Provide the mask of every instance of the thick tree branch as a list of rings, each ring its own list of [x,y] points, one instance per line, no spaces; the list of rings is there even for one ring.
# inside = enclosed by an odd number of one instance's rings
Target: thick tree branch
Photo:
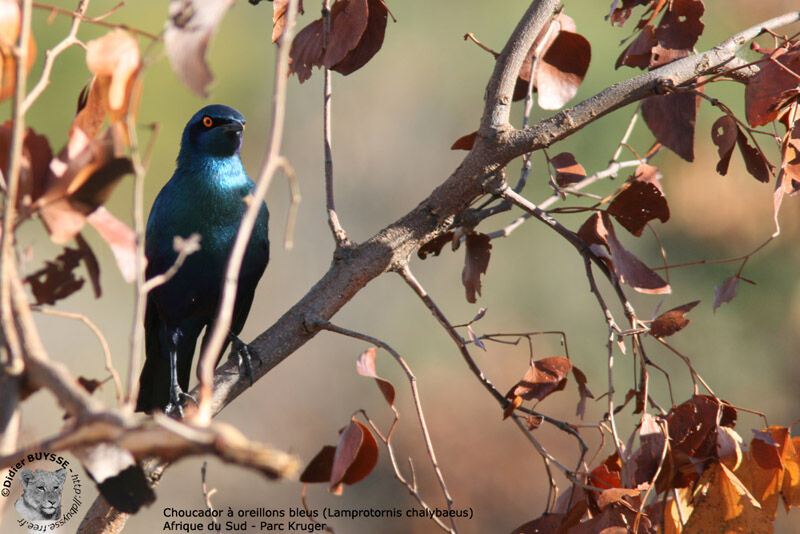
[[[546,148],[612,111],[657,93],[665,87],[679,85],[696,79],[700,76],[718,72],[729,67],[732,61],[734,66],[740,66],[735,53],[746,43],[769,30],[800,21],[800,11],[795,11],[769,20],[740,32],[708,51],[672,62],[634,78],[617,83],[588,99],[526,129],[510,132],[508,142],[502,147],[504,159],[510,160],[531,151]]]

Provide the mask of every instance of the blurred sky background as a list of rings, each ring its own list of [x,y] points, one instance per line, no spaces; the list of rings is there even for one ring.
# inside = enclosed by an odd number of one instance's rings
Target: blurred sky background
[[[346,78],[334,73],[333,146],[337,210],[350,239],[361,242],[414,207],[457,167],[465,153],[448,149],[455,139],[477,128],[492,57],[462,38],[467,31],[498,51],[529,3],[524,1],[387,1],[398,22],[389,22],[383,48],[367,66]],[[385,275],[372,282],[334,317],[333,323],[384,339],[404,356],[416,374],[436,451],[457,508],[473,507],[474,519],[460,522],[461,532],[505,532],[543,513],[548,485],[540,457],[468,370],[452,342],[398,276]],[[670,272],[673,293],[664,299],[660,312],[699,298],[701,304],[689,314],[692,324],[671,339],[722,399],[769,415],[770,424],[788,425],[799,418],[800,310],[798,199],[786,198],[782,210],[783,236],[749,261],[743,275],[758,285],[740,284],[738,298],[712,313],[713,288],[738,270],[739,263],[687,267]],[[572,361],[586,373],[596,397],[607,389],[606,324],[586,281],[582,260],[566,242],[537,222],[529,222],[507,239],[496,240],[478,304],[467,304],[461,282],[463,250],[412,263],[412,269],[453,323],[467,322],[483,306],[489,311],[475,327],[478,333],[553,330],[566,331]],[[139,120],[142,145],[149,141],[148,123],[161,126],[146,184],[146,208],[173,171],[182,127],[195,111],[209,102],[236,106],[248,118],[242,157],[251,176],[256,176],[265,153],[270,120],[275,47],[270,44],[272,5],[238,1],[228,13],[209,49],[209,61],[216,78],[208,101],[196,97],[174,77],[159,45],[146,73]],[[334,444],[353,412],[362,407],[385,429],[391,415],[373,382],[355,374],[355,359],[368,345],[322,332],[225,409],[218,419],[240,427],[248,437],[294,453],[305,463],[325,444]],[[717,151],[710,139],[711,123],[722,114],[704,102],[699,112],[693,165],[664,150],[651,162],[660,167],[673,218],[665,225],[656,223],[671,263],[739,256],[755,248],[772,233],[772,185],[763,185],[746,175],[740,155],[734,155],[728,177],[716,174]],[[303,197],[291,252],[281,247],[289,199],[286,180],[278,176],[270,191],[272,257],[242,336],[252,340],[298,300],[328,270],[333,246],[324,211],[320,71],[306,83],[290,79],[283,153],[296,170]],[[122,280],[106,245],[90,227],[84,233],[100,258],[104,296],[96,301],[88,288],[57,304],[58,309],[85,313],[105,332],[118,370],[127,373],[134,289]],[[612,68],[642,9],[620,30],[605,22],[609,1],[566,0],[566,12],[592,44],[593,63],[573,104],[640,70]],[[57,61],[49,88],[29,112],[28,123],[49,138],[55,152],[64,144],[79,92],[89,77],[82,49],[73,46]],[[269,482],[260,475],[210,459],[208,477],[215,508],[300,507],[300,482]],[[445,506],[424,449],[404,375],[387,354],[378,353],[378,372],[396,384],[401,421],[393,442],[406,474],[406,457],[413,459],[422,494],[431,506]],[[75,375],[105,379],[100,346],[90,331],[79,322],[36,314],[50,357],[67,362]],[[411,508],[415,502],[395,479],[383,448],[377,469],[338,498],[318,484],[308,489],[309,506]],[[798,6],[793,0],[706,0],[705,31],[696,47],[704,51],[731,34]],[[203,508],[198,457],[169,468],[157,490],[158,502],[129,520],[126,533],[161,531],[163,507]],[[551,148],[550,155],[571,150],[589,173],[605,168],[635,108],[630,105]],[[488,352],[473,352],[479,364],[503,393],[521,377],[528,365],[525,348],[490,345]],[[54,434],[62,415],[49,394],[40,391],[23,404],[23,441]],[[105,19],[158,33],[167,14],[167,1],[135,0]],[[39,55],[30,77],[38,79],[45,51],[66,35],[70,18],[36,9],[34,31]],[[435,530],[426,520],[334,521],[338,533],[427,533]],[[685,364],[651,341],[648,356],[670,373],[676,404],[693,393]],[[39,223],[31,220],[20,231],[21,246],[32,248],[29,272],[58,253]],[[536,409],[574,423],[578,389],[571,379],[565,391],[549,396]],[[578,449],[573,439],[546,426],[536,431],[548,450],[566,465],[574,465]],[[625,244],[653,266],[660,263],[657,243],[647,231],[639,240],[619,231]],[[525,196],[538,203],[549,195],[541,153],[537,155]],[[131,222],[131,178],[126,178],[106,206],[121,219]],[[707,90],[742,112],[743,87],[726,81]],[[631,357],[616,355],[617,400],[633,385]],[[629,292],[641,317],[648,319],[662,299]],[[662,375],[651,371],[651,393],[667,409],[671,401]],[[563,354],[555,338],[542,336],[535,342],[536,358]],[[748,443],[762,419],[740,412],[737,430]],[[652,145],[652,136],[640,120],[630,144],[642,154]],[[788,515],[780,508],[776,532],[799,532],[797,510]],[[478,231],[495,231],[520,214],[514,211],[484,222]],[[585,422],[596,422],[605,411],[606,401],[589,402]],[[107,33],[108,29],[83,23],[79,36],[84,42]],[[637,419],[628,407],[617,419],[626,439]],[[93,0],[88,15],[97,16],[116,5],[116,0]],[[628,174],[593,187],[594,194],[610,194]],[[318,17],[318,3],[307,0],[301,26]],[[577,229],[587,215],[558,216],[571,229]],[[587,442],[597,450],[597,431],[585,430]],[[111,383],[96,394],[113,403]],[[50,4],[72,10],[78,2],[56,1]],[[7,514],[4,532],[17,531]],[[521,124],[521,103],[512,116]],[[517,177],[519,161],[507,173]],[[551,114],[534,109],[535,119]],[[562,491],[568,483],[557,473]]]

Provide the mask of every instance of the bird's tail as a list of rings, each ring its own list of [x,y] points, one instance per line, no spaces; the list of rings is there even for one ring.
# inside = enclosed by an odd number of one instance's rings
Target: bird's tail
[[[136,412],[150,412],[157,409],[162,409],[169,403],[170,389],[169,378],[170,374],[169,361],[162,349],[159,331],[159,321],[156,306],[148,299],[144,320],[145,340],[145,350],[146,354],[144,366],[140,375],[139,384],[139,391],[136,408]]]

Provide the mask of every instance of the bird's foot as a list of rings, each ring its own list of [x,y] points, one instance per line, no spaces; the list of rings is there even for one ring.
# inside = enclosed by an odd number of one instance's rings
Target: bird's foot
[[[180,387],[177,386],[171,389],[170,400],[164,409],[166,415],[180,419],[184,419],[183,404],[186,401],[190,401],[193,403],[197,404],[196,399],[191,395],[182,391]]]
[[[262,358],[254,348],[243,341],[234,334],[230,334],[230,338],[233,347],[232,356],[236,357],[237,365],[240,375],[247,375],[252,386],[254,380],[253,360],[258,364],[262,363]]]

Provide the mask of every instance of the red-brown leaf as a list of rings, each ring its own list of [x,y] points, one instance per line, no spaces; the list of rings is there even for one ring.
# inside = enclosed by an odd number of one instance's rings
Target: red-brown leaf
[[[652,48],[658,44],[654,34],[655,28],[651,25],[646,25],[639,34],[621,54],[617,60],[615,67],[617,69],[623,65],[642,69],[646,69],[651,65]]]
[[[367,25],[355,47],[340,61],[330,68],[343,75],[348,75],[364,66],[382,47],[388,18],[388,10],[381,0],[367,0],[368,6],[368,14]]]
[[[378,455],[377,443],[369,430],[363,424],[351,418],[351,421],[341,434],[337,445],[332,467],[329,490],[337,494],[341,494],[341,484],[352,484],[361,480],[369,474],[377,463]]]
[[[800,93],[796,74],[800,72],[800,43],[795,43],[787,49],[780,49],[776,51],[776,56],[760,64],[760,70],[748,83],[745,90],[745,108],[747,121],[754,127],[764,125],[776,119],[783,108]]]
[[[298,33],[293,40],[290,50],[290,72],[296,74],[301,84],[311,77],[313,66],[321,66],[324,53],[323,44],[323,23],[322,19],[317,19],[309,24]]]
[[[37,201],[35,207],[39,208],[42,219],[55,243],[62,244],[75,236],[82,228],[87,215],[104,203],[120,180],[126,174],[132,172],[132,165],[128,158],[115,157],[110,129],[104,136],[91,140],[86,147],[77,154],[71,155],[69,150],[64,150],[60,156],[51,162],[45,192]]]
[[[87,216],[86,221],[97,231],[110,247],[123,278],[126,282],[131,283],[135,280],[136,234],[131,228],[117,218],[102,205]]]
[[[96,389],[102,385],[102,382],[96,379],[89,379],[82,376],[79,376],[77,380],[80,385],[89,393],[92,394]]]
[[[591,58],[591,46],[588,40],[579,34],[561,30],[556,37],[552,45],[548,48],[537,67],[535,75],[535,83],[538,93],[538,104],[543,109],[559,109],[574,97],[588,70]]]
[[[741,154],[745,162],[747,171],[760,182],[767,183],[770,175],[769,170],[771,165],[762,152],[757,148],[750,145],[745,134],[739,129],[737,135],[737,143]]]
[[[685,328],[691,321],[684,316],[697,305],[701,301],[697,300],[672,309],[658,316],[650,325],[650,333],[655,337],[661,338],[670,336]]]
[[[512,530],[510,534],[548,534],[558,532],[560,527],[566,516],[566,514],[558,514],[548,513],[532,521],[526,523]]]
[[[550,161],[556,172],[555,180],[559,187],[566,187],[575,183],[579,182],[586,177],[586,170],[576,160],[573,154],[566,152],[562,152],[550,159]]]
[[[794,124],[786,141],[786,147],[781,165],[781,171],[776,182],[775,190],[773,196],[773,204],[774,218],[776,226],[776,231],[781,230],[778,221],[778,216],[784,195],[788,194],[793,195],[800,191],[800,120],[797,120]]]
[[[578,235],[589,245],[594,253],[609,261],[616,276],[623,282],[640,292],[650,294],[663,294],[671,292],[670,285],[635,256],[622,246],[616,236],[610,217],[606,212],[593,214],[578,231]]]
[[[273,5],[273,21],[272,42],[276,43],[284,33],[287,20],[287,13],[289,2],[289,0],[274,0]],[[297,10],[300,14],[304,13],[302,2],[302,0],[298,1]]]
[[[451,147],[451,150],[471,150],[474,144],[478,131],[473,132],[465,135],[456,140]]]
[[[716,167],[717,172],[723,176],[727,174],[728,169],[733,150],[737,142],[737,137],[739,130],[738,126],[734,119],[727,114],[717,119],[712,127],[711,134],[712,140],[717,147],[718,154],[720,159]]]
[[[476,303],[476,294],[481,296],[481,275],[486,273],[488,266],[492,248],[491,241],[488,235],[475,232],[471,232],[466,239],[465,265],[462,272],[462,281],[466,291],[466,298],[469,303]]]
[[[419,249],[417,254],[420,259],[426,259],[428,255],[438,256],[445,245],[451,242],[455,234],[454,231],[446,231],[425,244]]]
[[[672,93],[674,94],[659,95],[646,98],[642,103],[642,117],[658,141],[687,161],[691,162],[694,158],[694,141],[696,114],[701,98],[690,93]]]
[[[16,58],[11,47],[17,43],[21,27],[21,19],[20,4],[13,0],[3,0],[0,4],[0,100],[7,99],[13,95],[16,83]],[[26,70],[29,71],[36,59],[36,46],[32,31],[28,41],[28,50]]]
[[[737,293],[739,278],[735,275],[728,278],[726,278],[720,286],[715,286],[713,302],[713,311],[715,312],[718,307],[722,304],[730,301],[736,297]]]
[[[394,406],[395,390],[393,386],[389,381],[378,376],[375,368],[376,348],[369,348],[361,354],[357,361],[356,368],[358,374],[374,379],[385,399],[390,405]]]
[[[63,252],[52,261],[47,261],[43,268],[27,276],[25,280],[30,286],[33,294],[36,299],[36,304],[53,304],[57,301],[66,298],[80,289],[84,283],[84,279],[76,277],[74,271],[79,265],[83,257],[84,253],[79,250],[65,247]]]
[[[670,216],[669,208],[666,200],[660,189],[651,183],[634,179],[627,188],[620,192],[609,205],[608,212],[624,227],[635,236],[639,237],[649,221],[656,219],[666,223]]]
[[[668,49],[689,50],[693,48],[704,29],[704,25],[700,19],[704,12],[704,6],[702,0],[672,0],[669,5],[670,7],[661,20],[658,27],[655,31],[655,37],[664,48]]]
[[[330,68],[344,59],[347,54],[357,46],[367,27],[368,17],[368,0],[336,0],[331,9],[331,30],[328,40],[328,44],[322,59],[322,64]]]
[[[509,393],[507,399],[517,395],[525,400],[536,399],[540,401],[552,393],[564,389],[567,379],[567,375],[573,368],[571,362],[565,357],[551,357],[532,362],[525,375]]]
[[[579,394],[579,400],[576,411],[576,415],[583,419],[585,412],[586,400],[594,397],[587,385],[587,379],[585,374],[580,369],[575,366],[572,367],[572,372],[578,386]]]
[[[171,0],[168,10],[169,15],[164,35],[165,52],[172,68],[179,80],[200,96],[208,97],[207,87],[214,79],[205,57],[209,42],[214,32],[232,3],[230,0]]]
[[[97,85],[102,88],[105,97],[103,102],[114,121],[121,120],[126,116],[130,108],[136,107],[137,103],[133,101],[134,86],[141,63],[137,40],[123,29],[115,29],[103,37],[87,43],[86,60],[90,71],[97,76],[93,85]]]
[[[333,463],[337,448],[335,446],[325,445],[319,452],[309,463],[303,472],[300,476],[299,480],[304,483],[328,483],[331,478],[331,474]]]

